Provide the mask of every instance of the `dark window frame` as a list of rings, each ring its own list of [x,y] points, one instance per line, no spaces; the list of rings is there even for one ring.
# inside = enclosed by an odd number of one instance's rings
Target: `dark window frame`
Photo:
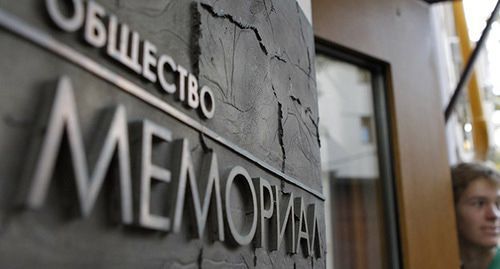
[[[315,36],[316,53],[338,60],[355,65],[368,70],[372,76],[372,86],[373,92],[375,120],[380,174],[382,190],[382,201],[384,209],[384,219],[388,235],[388,245],[386,250],[389,256],[388,258],[390,269],[398,269],[403,268],[401,261],[401,250],[399,226],[396,187],[395,167],[394,154],[393,150],[396,145],[392,145],[391,141],[395,142],[392,136],[393,118],[390,112],[394,113],[390,106],[392,103],[389,99],[392,93],[391,89],[390,78],[391,71],[389,63],[343,46]]]

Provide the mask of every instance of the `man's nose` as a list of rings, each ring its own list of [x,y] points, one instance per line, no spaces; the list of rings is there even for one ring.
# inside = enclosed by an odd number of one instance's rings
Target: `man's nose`
[[[492,203],[488,208],[486,214],[487,218],[490,219],[495,220],[500,218],[500,209],[496,203]]]

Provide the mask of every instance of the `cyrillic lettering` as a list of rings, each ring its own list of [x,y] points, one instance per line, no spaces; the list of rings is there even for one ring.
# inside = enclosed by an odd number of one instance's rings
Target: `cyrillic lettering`
[[[302,246],[303,254],[306,256],[310,256],[309,231],[307,223],[307,219],[306,212],[303,199],[302,197],[297,197],[294,201],[294,209],[296,210],[295,215],[298,219],[298,224],[296,234],[296,252],[299,252],[299,248]]]
[[[185,101],[185,82],[187,74],[188,74],[186,69],[180,65],[177,66],[178,78],[178,93],[177,97],[181,102]]]
[[[249,175],[247,171],[243,168],[239,166],[234,166],[229,173],[226,184],[225,197],[225,208],[226,218],[232,238],[237,244],[242,245],[246,245],[250,243],[254,238],[257,226],[258,215],[257,210],[257,200],[254,187]],[[231,189],[235,182],[240,182],[240,183],[245,182],[249,189],[248,193],[251,197],[252,205],[251,210],[247,210],[247,212],[253,212],[252,216],[253,215],[250,227],[248,230],[247,234],[242,235],[237,229],[234,223],[232,214],[231,213]],[[240,179],[237,181],[235,179]]]
[[[107,171],[116,150],[119,169],[121,204],[121,217],[123,223],[128,224],[132,223],[132,201],[128,135],[125,109],[119,105],[108,118],[107,126],[111,126],[106,133],[96,134],[102,143],[96,143],[101,147],[93,147],[101,151],[91,152],[89,159],[95,160],[94,170],[89,174],[86,156],[80,126],[77,115],[73,89],[69,78],[63,76],[58,82],[57,90],[49,116],[47,130],[42,142],[35,144],[38,160],[34,165],[34,169],[29,170],[28,179],[31,179],[31,186],[27,198],[27,206],[34,209],[39,208],[43,204],[51,181],[59,150],[63,140],[63,135],[66,130],[75,178],[81,213],[84,217],[89,216],[105,178]]]
[[[322,253],[321,252],[321,243],[319,233],[320,231],[318,222],[317,218],[316,205],[311,203],[308,207],[307,213],[308,217],[308,225],[310,233],[310,244],[311,256],[313,256],[317,258],[321,257]]]
[[[175,83],[170,84],[166,81],[165,76],[165,64],[167,64],[174,73],[177,70],[176,65],[174,61],[170,56],[164,54],[163,53],[158,60],[157,67],[157,76],[160,83],[162,89],[166,92],[170,94],[171,94],[175,93],[176,89],[176,87]]]
[[[207,87],[206,85],[201,88],[199,96],[200,96],[200,108],[202,112],[202,114],[205,118],[209,119],[213,118],[215,109],[215,102],[213,94],[211,90],[208,86]]]
[[[120,53],[118,49],[117,48],[117,35],[118,23],[116,15],[110,14],[108,21],[108,35],[107,50],[107,54],[114,59],[120,61]]]
[[[199,105],[198,87],[198,83],[196,77],[190,73],[189,72],[188,79],[188,85],[187,98],[187,102],[188,106],[194,109],[196,109]]]
[[[152,215],[150,211],[151,191],[151,183],[152,179],[161,181],[167,183],[171,182],[171,175],[170,171],[162,167],[153,164],[152,160],[153,140],[160,140],[163,142],[170,142],[172,138],[171,132],[167,129],[151,122],[147,120],[143,120],[139,125],[133,126],[131,136],[140,138],[139,150],[135,151],[135,146],[132,147],[134,155],[137,159],[136,162],[140,167],[139,171],[134,171],[140,180],[134,189],[138,190],[139,198],[139,203],[136,207],[138,225],[157,230],[170,231],[171,225],[170,218],[164,216]],[[136,132],[140,132],[139,136]]]
[[[212,205],[212,209],[215,195],[215,208],[217,216],[217,232],[219,241],[224,241],[224,234],[222,208],[222,204],[220,194],[220,183],[218,171],[217,157],[215,153],[208,154],[208,158],[204,159],[202,173],[208,176],[205,182],[207,182],[203,203],[201,205],[197,183],[195,176],[194,169],[190,154],[189,142],[186,138],[176,142],[176,151],[180,151],[181,155],[174,163],[174,175],[177,185],[174,189],[176,191],[175,198],[174,222],[173,227],[173,232],[179,232],[181,227],[183,212],[187,189],[187,185],[189,184],[191,196],[194,207],[197,224],[197,237],[201,238],[203,235],[208,216],[209,206]]]
[[[121,24],[120,31],[120,44],[119,48],[120,52],[120,56],[119,61],[134,71],[139,74],[141,73],[141,66],[139,63],[139,49],[140,41],[138,33],[134,31],[130,34],[129,26],[125,24]],[[128,54],[130,50],[130,55]]]
[[[258,215],[259,221],[256,232],[255,243],[256,247],[265,247],[265,238],[270,238],[267,236],[270,231],[268,223],[266,220],[271,218],[273,214],[274,210],[274,199],[271,186],[269,182],[261,177],[253,179],[255,187],[257,197],[259,206]]]
[[[93,46],[99,48],[103,47],[106,43],[107,34],[105,26],[102,21],[102,19],[105,15],[105,11],[103,7],[93,1],[89,1],[87,4],[86,20],[84,32],[84,37],[87,42]]]
[[[157,64],[155,55],[157,51],[157,49],[155,45],[150,42],[146,40],[145,39],[143,43],[142,66],[142,73],[145,78],[152,82],[156,82],[157,78],[155,73],[151,71],[150,67],[156,67],[156,63]]]
[[[279,193],[280,191],[277,186],[272,186],[273,191],[275,199],[275,207],[273,216],[271,220],[272,229],[270,245],[270,250],[278,250],[280,247],[286,232],[286,236],[287,242],[286,249],[288,253],[295,253],[296,248],[295,247],[295,223],[293,218],[294,210],[294,200],[293,193],[288,193],[281,195],[282,199],[279,199]],[[285,212],[283,215],[280,213],[284,211]],[[284,201],[283,205],[280,201]],[[283,222],[280,220],[283,219]]]
[[[73,32],[81,28],[83,24],[84,20],[84,9],[83,4],[81,0],[71,0],[73,7],[74,12],[72,17],[68,18],[63,15],[60,11],[58,4],[57,5],[58,0],[47,0],[45,1],[48,13],[53,22],[60,28],[68,32]]]

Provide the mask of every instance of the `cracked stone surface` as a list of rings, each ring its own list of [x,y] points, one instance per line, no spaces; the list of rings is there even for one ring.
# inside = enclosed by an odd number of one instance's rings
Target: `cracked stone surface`
[[[319,149],[317,100],[314,77],[312,32],[299,7],[286,1],[204,1],[197,7],[200,14],[200,80],[214,89],[218,115],[206,124],[219,133],[224,133],[232,141],[251,152],[283,172],[292,176],[319,190],[321,186],[319,178]]]
[[[244,166],[252,177],[262,177],[281,188],[283,193],[291,193],[304,198],[305,204],[316,203],[322,213],[323,203],[313,196],[266,171],[214,141],[76,65],[0,28],[0,151],[2,155],[0,163],[0,268],[7,268],[194,268],[325,268],[324,215],[318,215],[323,254],[321,258],[305,258],[301,253],[290,255],[282,249],[276,251],[248,246],[235,246],[228,242],[212,241],[213,229],[209,223],[204,238],[198,239],[192,237],[192,212],[186,207],[181,232],[177,234],[124,226],[109,216],[116,210],[112,195],[105,195],[112,186],[104,187],[90,216],[86,219],[78,216],[74,189],[67,179],[70,172],[66,149],[61,150],[60,162],[44,206],[38,210],[26,210],[19,206],[23,189],[21,179],[27,162],[30,140],[44,134],[45,130],[35,126],[42,105],[57,78],[67,74],[74,86],[76,102],[86,150],[91,145],[103,110],[118,104],[124,105],[129,122],[147,119],[171,130],[175,139],[185,138],[189,140],[194,166],[199,167],[204,153],[217,152],[222,185],[229,169],[237,165]],[[202,120],[196,111],[188,110],[171,95],[164,95],[160,89],[106,56],[103,52],[82,42],[82,32],[64,33],[52,25],[45,11],[44,1],[21,0],[17,1],[0,0],[0,8],[88,57],[102,66],[136,84],[282,172],[295,178],[314,189],[321,191],[319,151],[317,95],[315,82],[313,33],[309,23],[295,2],[287,0],[188,0],[95,0],[138,33],[142,40],[146,39],[156,45],[159,53],[165,53],[198,77],[200,85],[210,85],[215,96],[216,113],[212,120]],[[155,213],[163,214],[169,192],[167,184],[154,184],[151,205]],[[153,158],[159,163],[170,163],[172,156],[164,153],[171,149],[163,144],[154,149]],[[232,208],[237,225],[248,213],[239,200]]]

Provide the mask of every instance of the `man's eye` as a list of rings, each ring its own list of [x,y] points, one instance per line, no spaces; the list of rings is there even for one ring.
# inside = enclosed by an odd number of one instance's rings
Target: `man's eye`
[[[475,201],[473,201],[472,204],[474,207],[478,207],[479,208],[484,206],[485,205],[485,201],[479,200]]]

